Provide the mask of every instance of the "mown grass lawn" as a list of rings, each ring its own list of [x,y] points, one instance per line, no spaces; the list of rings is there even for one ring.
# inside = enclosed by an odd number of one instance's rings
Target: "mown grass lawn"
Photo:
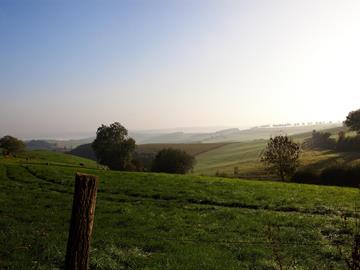
[[[359,194],[357,189],[216,178],[193,176],[181,176],[162,174],[115,172],[90,168],[76,167],[77,159],[73,167],[58,164],[61,159],[50,165],[29,163],[24,160],[8,160],[0,159],[0,170],[0,269],[61,269],[64,260],[73,192],[74,175],[76,170],[100,176],[100,187],[98,195],[91,254],[91,269],[273,269],[275,262],[269,237],[276,240],[276,247],[288,263],[296,263],[298,269],[344,269],[344,262],[334,244],[336,240],[350,238],[349,231],[344,226],[343,215],[349,216],[348,221],[354,214],[354,206]],[[273,228],[273,233],[269,234],[269,228]]]

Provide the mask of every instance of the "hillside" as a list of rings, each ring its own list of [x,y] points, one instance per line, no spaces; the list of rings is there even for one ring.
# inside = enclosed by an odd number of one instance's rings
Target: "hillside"
[[[231,143],[200,154],[196,156],[197,162],[194,169],[194,174],[213,175],[219,173],[224,175],[233,176],[235,167],[239,168],[237,177],[274,179],[274,176],[268,175],[263,165],[260,161],[260,155],[263,149],[265,149],[267,142],[266,140],[256,140],[252,141]],[[360,154],[355,152],[340,152],[325,150],[302,149],[302,153],[300,161],[300,166],[319,170],[331,165],[341,162],[345,162],[349,165],[360,163]],[[337,136],[338,132],[343,131],[347,132],[347,136],[352,136],[353,133],[342,127],[337,127],[323,130],[321,131],[331,133],[333,137]],[[296,142],[301,143],[306,139],[310,137],[312,132],[307,132],[303,133],[297,134],[291,136]]]
[[[137,153],[154,154],[161,150],[165,148],[173,148],[180,149],[186,152],[191,155],[196,156],[200,154],[226,145],[226,143],[213,143],[181,144],[172,144],[145,144],[137,145],[135,150]],[[91,144],[85,144],[77,147],[69,152],[69,153],[73,155],[90,159],[96,160],[95,154],[92,149]]]
[[[174,132],[166,131],[157,131],[129,132],[129,136],[135,139],[138,145],[147,144],[184,144],[207,143],[213,143],[238,142],[262,139],[267,139],[273,136],[284,134],[290,135],[310,133],[313,130],[335,129],[339,128],[339,124],[311,124],[307,125],[274,126],[258,127],[242,130],[235,128],[226,129],[213,132],[190,132],[178,131]],[[67,140],[31,140],[26,142],[28,149],[67,151],[71,151],[80,146],[91,143],[94,139],[94,137],[88,137],[90,138]]]
[[[353,206],[358,197],[357,189],[216,178],[159,174],[114,172],[78,166],[80,159],[69,160],[68,155],[35,151],[14,159],[0,158],[0,200],[2,206],[0,212],[0,265],[0,269],[62,269],[67,239],[75,172],[80,171],[100,176],[100,189],[98,195],[91,254],[91,269],[182,269],[272,269],[275,262],[270,239],[276,239],[278,251],[300,269],[309,269],[315,266],[319,269],[344,269],[344,263],[334,243],[347,243],[349,231],[344,230],[342,215],[353,216]],[[40,163],[31,163],[25,158],[29,156]],[[343,244],[344,250],[350,250],[347,245]],[[271,235],[268,228],[275,228]]]

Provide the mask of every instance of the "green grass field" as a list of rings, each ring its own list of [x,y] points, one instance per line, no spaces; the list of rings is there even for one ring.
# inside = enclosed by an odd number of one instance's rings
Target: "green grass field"
[[[350,222],[359,193],[357,189],[259,181],[253,181],[188,175],[184,176],[163,174],[115,172],[97,169],[96,164],[63,154],[42,152],[29,152],[16,159],[0,159],[0,205],[0,269],[61,269],[64,259],[72,201],[75,172],[84,172],[100,176],[100,180],[91,253],[91,269],[270,269],[274,269],[273,245],[269,243],[269,236],[277,241],[276,248],[286,262],[296,263],[298,269],[344,269],[344,262],[334,244],[337,239],[349,239],[349,231],[343,226],[343,216],[347,215]],[[270,234],[267,228],[279,228]],[[80,162],[86,164],[87,168],[78,166]],[[26,160],[30,155],[33,160]]]

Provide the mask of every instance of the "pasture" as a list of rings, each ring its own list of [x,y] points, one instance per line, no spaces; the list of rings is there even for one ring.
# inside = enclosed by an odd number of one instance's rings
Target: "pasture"
[[[73,193],[74,175],[77,171],[98,175],[101,179],[95,218],[91,255],[91,269],[273,269],[275,265],[273,250],[277,249],[286,263],[296,264],[299,269],[343,269],[345,263],[335,244],[342,243],[344,251],[349,251],[348,242],[351,232],[344,227],[344,215],[351,222],[359,193],[357,189],[349,188],[329,187],[262,181],[255,181],[186,175],[118,172],[99,169],[90,161],[84,163],[90,167],[80,167],[78,158],[61,154],[41,152],[29,152],[20,158],[0,159],[0,242],[0,269],[61,269],[64,260]],[[38,162],[30,162],[23,158],[30,155]],[[48,154],[46,162],[42,157]],[[274,228],[270,233],[269,228]]]

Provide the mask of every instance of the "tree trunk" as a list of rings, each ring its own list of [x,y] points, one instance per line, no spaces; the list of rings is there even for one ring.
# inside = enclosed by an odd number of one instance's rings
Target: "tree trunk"
[[[65,270],[89,270],[89,259],[90,243],[93,225],[97,191],[98,187],[98,178],[95,176],[76,173],[75,188],[73,202],[72,215],[71,217],[69,235],[67,246],[67,250],[65,262]]]

